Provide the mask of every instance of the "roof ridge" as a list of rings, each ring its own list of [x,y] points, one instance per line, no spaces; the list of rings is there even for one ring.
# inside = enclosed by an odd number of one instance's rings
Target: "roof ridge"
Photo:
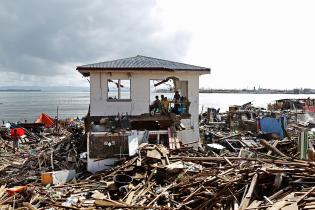
[[[99,62],[87,64],[78,66],[77,67],[83,66],[94,65],[104,63],[115,62],[121,60],[129,59],[137,57],[139,55],[135,56],[129,57],[117,59],[106,61]]]
[[[164,59],[157,58],[146,56],[141,55],[137,55],[133,57],[131,57],[118,59],[107,61],[100,62],[78,66],[77,65],[77,70],[98,69],[112,69],[110,70],[119,69],[135,69],[148,70],[153,69],[158,70],[156,69],[171,71],[194,71],[211,72],[210,68],[203,67],[189,64],[180,62],[172,61]]]
[[[198,66],[194,65],[181,62],[167,60],[165,59],[151,57],[149,56],[137,55],[137,56],[134,57],[143,57],[147,58],[154,59],[162,61],[167,61],[168,62],[181,64],[185,65],[192,66],[200,68],[206,68],[208,67]]]

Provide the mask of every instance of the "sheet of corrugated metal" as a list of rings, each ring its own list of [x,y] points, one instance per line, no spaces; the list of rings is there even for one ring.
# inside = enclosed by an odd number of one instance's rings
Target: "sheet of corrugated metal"
[[[144,56],[138,55],[138,56],[127,58],[110,61],[103,62],[85,65],[79,66],[78,65],[77,70],[86,70],[91,69],[89,70],[98,69],[115,69],[119,70],[124,69],[146,69],[150,70],[154,69],[167,70],[175,70],[198,71],[209,71],[210,73],[210,69],[208,68],[197,66],[182,63],[176,62],[160,59]]]

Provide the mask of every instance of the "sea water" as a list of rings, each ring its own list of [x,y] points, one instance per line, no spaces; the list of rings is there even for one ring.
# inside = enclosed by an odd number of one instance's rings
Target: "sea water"
[[[57,116],[57,108],[58,106],[59,118],[74,118],[78,117],[80,118],[86,115],[88,111],[90,97],[89,96],[89,92],[49,92],[45,91],[33,92],[0,92],[0,120],[16,122],[14,121],[26,121],[32,122],[42,113],[46,113],[53,117]]]
[[[14,122],[27,120],[28,122],[32,122],[43,112],[48,114],[54,118],[57,114],[57,108],[58,106],[59,118],[74,118],[78,117],[80,118],[86,115],[88,111],[90,97],[88,92],[56,92],[40,91],[38,92],[0,92],[0,120]],[[301,94],[299,95],[277,94],[231,94],[201,93],[199,96],[199,110],[206,110],[207,107],[218,108],[222,111],[226,111],[230,105],[241,105],[251,101],[256,106],[258,106],[266,108],[268,103],[278,99],[289,98],[303,98],[314,97],[311,95],[305,95]],[[151,94],[151,102],[154,98],[155,94]],[[172,97],[170,94],[164,94],[165,96]],[[162,93],[156,94],[161,95]]]

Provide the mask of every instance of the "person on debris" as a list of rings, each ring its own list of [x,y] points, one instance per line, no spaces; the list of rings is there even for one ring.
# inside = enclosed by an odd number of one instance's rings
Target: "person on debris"
[[[16,129],[14,129],[14,135],[12,136],[13,142],[13,150],[14,154],[16,152],[18,152],[19,146],[19,142],[20,136],[18,134]]]
[[[164,106],[163,103],[165,99],[164,95],[162,93],[161,98],[161,114],[165,114]]]
[[[177,100],[179,101],[181,97],[178,91],[175,91],[174,100],[174,101]]]
[[[191,103],[188,99],[187,97],[183,97],[182,95],[180,102],[180,108],[182,108],[181,110],[181,114],[188,114],[189,108]]]
[[[157,96],[156,95],[155,100],[149,108],[150,108],[150,115],[153,110],[154,114],[156,114],[156,112],[162,111],[161,110],[161,101],[159,100],[159,96]]]
[[[172,110],[173,113],[179,114],[180,101],[181,97],[178,91],[175,91],[174,100],[173,98],[174,104],[174,106]]]
[[[161,112],[162,114],[167,115],[169,111],[169,99],[168,101],[167,97],[163,97],[162,102],[162,108]]]

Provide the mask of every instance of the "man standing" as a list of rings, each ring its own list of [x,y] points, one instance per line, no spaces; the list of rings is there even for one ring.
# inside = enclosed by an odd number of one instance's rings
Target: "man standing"
[[[175,91],[174,100],[173,98],[174,103],[174,107],[172,111],[173,112],[177,114],[179,114],[180,100],[181,97],[178,91]]]
[[[168,97],[163,97],[163,100],[161,101],[162,105],[162,109],[161,113],[165,115],[167,115],[169,111],[169,102],[167,98]]]
[[[178,100],[179,101],[181,97],[178,91],[175,91],[174,100]]]
[[[13,150],[14,154],[17,150],[18,153],[19,144],[19,140],[20,138],[19,134],[18,134],[16,129],[14,129],[14,132],[12,137],[13,141]]]
[[[157,97],[156,95],[155,100],[152,105],[151,104],[149,110],[151,115],[152,110],[153,111],[155,115],[157,113],[155,112],[160,112],[161,110],[161,100],[160,102],[158,95]]]

